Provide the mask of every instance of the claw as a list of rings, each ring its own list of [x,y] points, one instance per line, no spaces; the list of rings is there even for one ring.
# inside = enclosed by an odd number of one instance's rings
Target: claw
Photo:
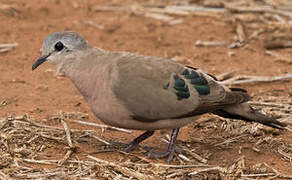
[[[168,152],[170,151],[159,152],[149,151],[147,154],[148,157],[150,158],[154,158],[156,159],[161,158],[168,157],[167,160],[167,162],[173,161],[172,160],[174,156],[174,151]]]
[[[149,151],[147,155],[149,156],[147,157],[154,158],[163,158],[168,156],[167,161],[168,162],[172,161],[173,157],[174,157],[175,143],[179,130],[179,128],[174,128],[171,137],[167,150],[164,152],[157,152]]]
[[[153,150],[149,150],[147,154],[149,158],[163,158],[168,156],[167,161],[168,162],[169,162],[173,159],[175,152],[175,143],[179,132],[179,128],[174,128],[171,137],[167,150],[164,152],[154,152]],[[147,131],[142,134],[129,143],[128,144],[117,142],[111,142],[112,145],[122,146],[126,147],[124,149],[124,151],[128,153],[138,147],[140,143],[154,134],[154,131]]]
[[[128,153],[129,152],[133,150],[138,147],[140,143],[154,134],[154,131],[147,131],[145,132],[139,136],[129,143],[127,145],[124,150],[124,151]]]

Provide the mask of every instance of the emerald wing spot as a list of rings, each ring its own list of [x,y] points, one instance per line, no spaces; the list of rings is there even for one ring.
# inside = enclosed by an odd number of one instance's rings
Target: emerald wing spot
[[[176,75],[174,77],[174,84],[173,88],[175,89],[175,93],[177,96],[178,100],[182,100],[182,99],[190,97],[190,94],[189,89],[185,82],[186,81],[182,79]]]
[[[201,95],[208,95],[210,92],[210,88],[208,84],[208,82],[205,77],[201,75],[197,72],[195,70],[191,70],[185,69],[181,74],[192,84],[194,89]]]
[[[207,85],[195,85],[193,86],[200,95],[208,95],[210,92],[210,87]]]

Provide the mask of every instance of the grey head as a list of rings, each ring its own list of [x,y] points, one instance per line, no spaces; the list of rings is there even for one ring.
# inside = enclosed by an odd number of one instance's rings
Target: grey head
[[[39,65],[46,61],[53,62],[51,63],[57,64],[55,65],[64,63],[65,59],[64,57],[69,55],[73,52],[83,50],[89,47],[90,46],[84,38],[78,34],[74,32],[70,31],[63,31],[59,32],[55,32],[46,37],[46,38],[42,46],[42,54],[35,62],[32,67],[32,70],[36,69]]]

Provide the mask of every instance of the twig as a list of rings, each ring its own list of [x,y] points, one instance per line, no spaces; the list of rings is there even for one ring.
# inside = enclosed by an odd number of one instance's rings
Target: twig
[[[18,46],[18,43],[11,43],[7,44],[0,44],[0,53],[8,52],[9,51],[14,48]]]
[[[28,159],[22,159],[22,161],[30,163],[39,164],[43,164],[50,165],[54,164],[58,162],[58,160],[42,160]]]
[[[119,174],[117,175],[112,179],[115,180],[120,180],[122,176],[123,175]]]
[[[252,150],[258,153],[261,151],[257,148],[255,147],[254,147],[253,146]]]
[[[149,17],[155,19],[168,22],[174,19],[173,17],[158,13],[151,13],[147,12],[144,14],[145,17]]]
[[[85,125],[93,126],[102,128],[106,128],[109,129],[123,132],[128,133],[132,133],[132,131],[126,129],[114,127],[106,125],[99,124],[95,123],[82,121],[76,120],[70,120],[70,121]]]
[[[215,167],[214,167],[202,169],[197,170],[190,173],[187,175],[195,175],[199,173],[205,172],[218,170],[219,171],[222,173],[226,173],[227,171],[227,169],[222,167],[217,166]]]
[[[59,142],[63,140],[63,138],[55,137],[47,135],[42,132],[41,131],[39,135],[41,136],[41,137],[53,140]]]
[[[276,103],[263,102],[255,101],[251,101],[247,102],[251,105],[256,106],[265,106],[272,107],[285,108],[285,105]]]
[[[232,138],[226,140],[220,143],[216,144],[214,145],[216,146],[221,146],[222,145],[231,143],[235,141],[235,140],[248,135],[249,134],[245,134],[243,135],[242,135]]]
[[[97,24],[92,21],[84,21],[83,23],[86,25],[88,25],[101,30],[105,28],[104,27],[103,25],[99,25]]]
[[[62,166],[71,156],[73,154],[73,150],[70,148],[66,153],[64,157],[57,163],[58,166]]]
[[[197,40],[195,43],[196,46],[224,46],[226,44],[225,41],[205,41]]]
[[[152,166],[164,168],[175,168],[179,169],[188,168],[193,168],[208,167],[212,167],[211,165],[201,164],[194,164],[178,165],[164,164],[154,163],[149,164]],[[138,163],[137,165],[139,165]]]
[[[70,148],[73,148],[71,137],[69,127],[68,129],[67,123],[63,120],[61,120],[61,122],[63,126],[65,131],[68,144]]]
[[[61,122],[63,125],[66,135],[67,141],[69,146],[69,150],[68,150],[63,158],[64,159],[62,159],[58,162],[58,166],[60,166],[64,164],[70,157],[73,153],[73,149],[75,148],[72,143],[70,132],[69,127],[68,129],[67,123],[63,120],[61,120]]]
[[[168,5],[170,6],[165,6],[158,8],[145,8],[145,11],[149,11],[163,13],[175,15],[184,16],[192,15],[199,16],[203,16],[215,18],[218,18],[218,14],[219,15],[227,11],[223,8],[213,8],[200,6],[188,5]]]
[[[186,171],[180,170],[177,172],[175,172],[170,174],[166,176],[166,179],[168,179],[172,178],[176,176],[180,176],[186,173]]]
[[[94,135],[93,134],[89,134],[89,136],[99,141],[100,142],[104,143],[106,145],[110,145],[111,143]]]
[[[244,168],[245,170],[245,156],[241,156],[241,157],[237,159],[238,165],[238,169],[236,173],[235,174],[236,176],[235,177],[240,174],[241,176],[243,173]]]
[[[272,137],[265,137],[265,138],[258,140],[255,144],[255,146],[257,146],[263,143],[263,142],[267,142],[271,141]]]
[[[238,76],[234,77],[230,79],[228,79],[224,81],[218,82],[221,84],[227,85],[236,84],[252,83],[259,82],[271,82],[283,80],[287,79],[291,79],[292,78],[292,74],[285,74],[287,75],[277,76],[268,77],[266,76],[244,76],[246,75]]]
[[[272,7],[268,7],[260,6],[252,7],[232,6],[230,4],[226,3],[223,4],[225,4],[225,8],[233,12],[244,13],[269,13],[276,14],[290,18],[292,18],[292,13],[288,11],[279,10],[271,8]]]
[[[192,151],[184,149],[183,150],[187,151],[190,155],[200,162],[204,163],[205,165],[208,161],[208,160],[202,157],[196,153],[191,150]]]
[[[1,171],[0,172],[0,179],[11,180],[11,178],[7,175]]]
[[[174,25],[181,24],[185,21],[182,19],[175,19],[168,22],[169,25]]]
[[[242,22],[238,19],[236,19],[237,24],[236,27],[237,41],[240,43],[244,44],[246,40],[246,35],[244,26]]]
[[[19,117],[12,117],[7,119],[10,121],[14,121],[18,120],[18,122],[24,123],[28,123],[32,125],[37,127],[46,129],[59,130],[63,131],[65,129],[61,128],[52,126],[49,126],[37,123],[38,122],[34,122],[26,117],[27,116],[21,116]],[[79,129],[70,129],[70,131],[75,132],[85,132],[89,130],[84,131]]]
[[[290,64],[292,64],[292,62],[291,58],[288,57],[282,54],[271,51],[266,51],[264,52],[268,55],[270,55],[276,58],[276,61],[285,63]]]
[[[138,15],[144,15],[144,17],[146,13],[158,13],[162,15],[163,14],[170,14],[175,15],[186,16],[192,14],[199,15],[203,15],[215,17],[219,15],[215,13],[223,13],[227,11],[223,8],[211,8],[199,6],[182,6],[184,5],[176,6],[170,6],[156,7],[152,7],[132,5],[132,6],[123,7],[115,6],[97,6],[93,8],[96,11],[102,11],[106,12],[108,11],[121,12],[125,12],[132,13]]]
[[[115,168],[119,171],[125,175],[129,177],[133,177],[139,179],[144,179],[146,180],[151,179],[155,179],[154,177],[149,175],[145,175],[137,171],[135,171],[126,167],[124,167],[116,163],[111,162],[104,160],[88,155],[87,157],[90,159],[91,159],[101,164],[106,166],[110,166]]]
[[[223,13],[227,11],[223,8],[215,8],[199,6],[191,5],[170,5],[172,6],[167,6],[164,8],[168,9],[172,9],[181,11],[192,12],[198,12],[215,13]]]
[[[178,154],[178,157],[185,161],[189,162],[191,160],[189,158],[182,154]]]
[[[52,176],[61,175],[64,173],[61,171],[57,171],[55,172],[51,172],[45,173],[41,172],[43,173],[39,172],[33,173],[17,174],[18,177],[23,177],[27,179],[27,178],[30,179],[38,179],[36,178],[40,179],[42,177],[47,177]]]
[[[261,28],[263,29],[258,29],[253,32],[248,38],[249,39],[254,39],[261,34],[267,31],[268,30]]]
[[[292,151],[291,149],[291,154],[284,152],[283,148],[284,149],[283,147],[279,147],[278,150],[278,151],[284,158],[290,162],[292,162]]]
[[[269,176],[273,176],[276,174],[274,173],[266,173],[264,174],[243,174],[240,176],[245,177],[262,177]]]
[[[190,13],[186,11],[176,9],[168,7],[163,7],[165,8],[146,8],[145,7],[144,12],[151,12],[155,13],[168,14],[176,15],[185,16],[189,15]]]
[[[109,12],[113,11],[118,12],[128,12],[133,11],[131,10],[135,8],[131,7],[127,7],[113,6],[96,6],[92,9],[94,10],[98,12],[98,11],[105,12]]]
[[[2,129],[8,122],[9,121],[5,118],[0,118],[0,129]]]
[[[0,103],[0,107],[7,106],[8,104],[7,100],[2,100]]]
[[[266,163],[264,162],[263,164],[267,167],[271,169],[276,175],[275,177],[285,178],[290,179],[292,179],[292,175],[287,175],[279,173],[278,171],[270,166]]]
[[[216,76],[216,78],[220,81],[224,81],[224,80],[232,78],[235,74],[237,71],[238,73],[238,70],[234,70],[232,71],[223,73]]]
[[[44,164],[51,165],[59,162],[59,160],[53,159],[47,160],[43,160],[27,159],[21,159],[25,162],[39,164]],[[82,161],[72,160],[68,160],[69,163],[75,163],[87,165],[93,165],[96,164],[91,161]]]

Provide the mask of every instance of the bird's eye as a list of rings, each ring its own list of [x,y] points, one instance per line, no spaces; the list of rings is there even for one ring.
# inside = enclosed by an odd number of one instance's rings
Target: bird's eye
[[[58,41],[55,45],[55,50],[57,51],[61,51],[64,47],[63,43],[59,41],[59,43]]]

